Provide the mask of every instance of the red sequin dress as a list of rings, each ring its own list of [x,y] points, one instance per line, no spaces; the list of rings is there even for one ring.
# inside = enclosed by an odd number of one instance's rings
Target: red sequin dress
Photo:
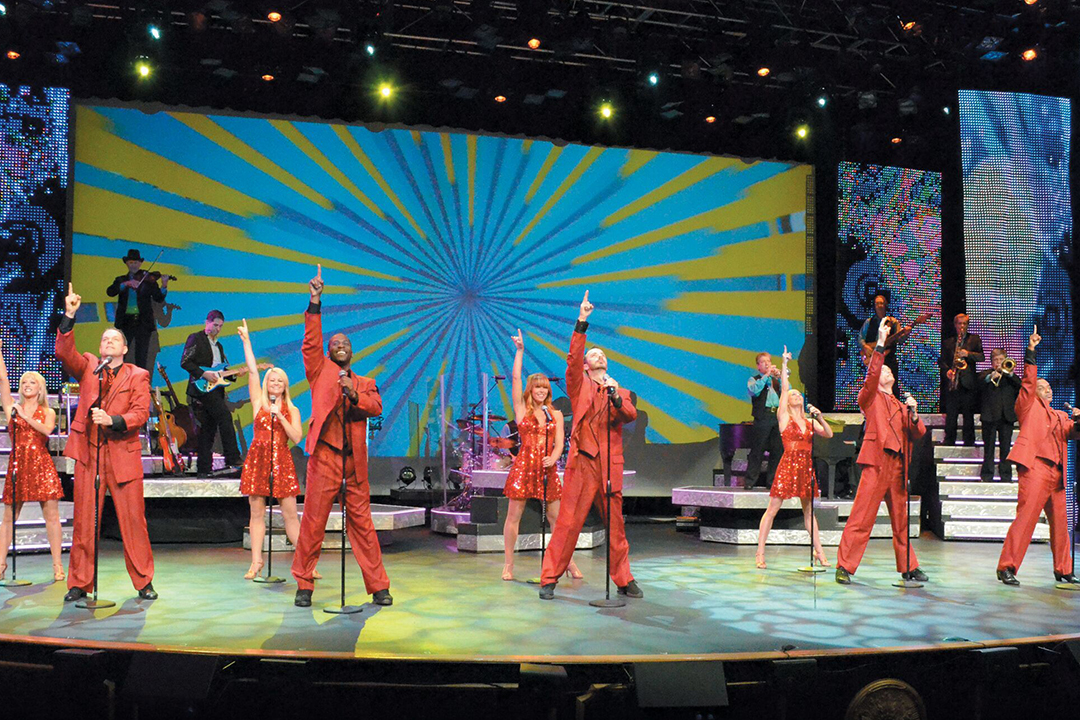
[[[769,496],[785,499],[796,497],[809,499],[814,478],[814,471],[812,458],[813,440],[813,426],[808,418],[805,432],[799,430],[798,424],[792,418],[781,435],[784,451],[777,468]],[[815,496],[820,496],[820,488],[816,487]]]
[[[504,488],[504,495],[511,499],[544,499],[544,478],[547,478],[546,498],[549,502],[561,499],[562,488],[555,465],[545,469],[542,463],[543,457],[552,453],[556,433],[554,423],[536,420],[535,414],[529,414],[518,426],[520,449],[510,470]],[[544,450],[545,427],[547,427],[547,446]]]
[[[243,495],[270,496],[269,481],[271,464],[273,467],[273,497],[278,498],[297,496],[300,491],[294,463],[288,447],[288,436],[280,420],[274,417],[267,408],[262,407],[257,415],[254,425],[253,439],[242,469],[240,490]],[[271,448],[271,429],[273,425],[273,448]]]
[[[9,433],[13,433],[13,449],[9,462],[13,472],[17,473],[15,480],[17,498],[18,502],[38,502],[63,498],[63,490],[53,461],[48,450],[48,437],[33,428],[12,409],[12,418],[9,424]],[[3,500],[5,504],[13,504],[12,476],[9,471],[4,483]],[[46,421],[46,408],[40,404],[32,417],[41,424]]]

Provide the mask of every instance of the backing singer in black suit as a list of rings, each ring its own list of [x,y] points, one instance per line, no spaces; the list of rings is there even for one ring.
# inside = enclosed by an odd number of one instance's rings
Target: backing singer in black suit
[[[992,481],[994,476],[994,457],[995,439],[1000,438],[999,474],[1002,481],[1011,482],[1013,468],[1007,458],[1010,451],[1013,428],[1016,421],[1015,404],[1022,381],[1011,368],[1007,370],[1003,367],[1007,352],[999,348],[991,351],[991,368],[979,373],[979,385],[982,394],[981,423],[984,446],[984,459],[981,471],[981,480]]]

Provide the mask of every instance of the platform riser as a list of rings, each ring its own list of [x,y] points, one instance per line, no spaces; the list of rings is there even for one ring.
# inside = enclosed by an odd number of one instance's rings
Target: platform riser
[[[943,539],[948,540],[979,540],[1001,542],[1005,539],[1011,522],[997,521],[999,522],[989,521],[973,522],[951,520],[943,522]],[[1044,523],[1038,523],[1035,528],[1033,535],[1033,542],[1049,542],[1049,526]]]
[[[502,534],[475,535],[457,534],[457,549],[462,552],[481,553],[487,553],[504,552],[504,540]],[[603,545],[605,536],[604,529],[593,532],[583,532],[579,534],[575,548],[579,550],[591,549]],[[540,533],[519,536],[516,550],[540,550]],[[547,541],[550,546],[550,533]]]

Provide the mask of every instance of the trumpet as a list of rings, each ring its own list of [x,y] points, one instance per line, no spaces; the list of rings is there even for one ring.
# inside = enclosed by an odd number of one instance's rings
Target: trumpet
[[[1001,377],[1002,374],[1012,374],[1017,364],[1015,360],[1006,356],[1002,362],[1001,367],[997,374],[996,379],[992,373],[990,379],[991,383],[996,387],[1000,385]]]

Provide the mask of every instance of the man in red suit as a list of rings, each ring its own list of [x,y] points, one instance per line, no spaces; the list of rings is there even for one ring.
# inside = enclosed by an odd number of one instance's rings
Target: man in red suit
[[[883,365],[886,340],[892,331],[886,319],[879,324],[877,341],[863,385],[858,394],[858,403],[865,417],[865,429],[862,447],[856,462],[863,468],[859,487],[843,532],[837,558],[836,581],[841,584],[850,584],[864,553],[882,500],[886,503],[891,519],[896,567],[905,579],[923,582],[929,579],[920,568],[914,550],[909,550],[908,524],[905,485],[912,447],[911,442],[925,436],[926,427],[917,414],[917,402],[909,395],[905,406],[893,394],[895,378],[891,369]]]
[[[383,566],[380,547],[371,516],[367,466],[367,418],[382,414],[382,402],[375,381],[351,373],[352,347],[348,338],[339,332],[330,338],[327,355],[322,351],[321,295],[323,288],[320,264],[316,277],[310,281],[310,301],[305,317],[305,334],[301,351],[312,398],[312,413],[305,448],[310,456],[307,468],[304,509],[292,569],[298,585],[294,605],[310,607],[314,582],[314,575],[333,502],[339,497],[344,469],[346,484],[347,533],[353,554],[362,571],[366,589],[377,605],[392,605],[388,577]],[[343,407],[346,432],[342,423]]]
[[[120,330],[111,327],[102,334],[99,350],[100,359],[91,353],[80,353],[76,350],[73,335],[76,313],[82,301],[69,283],[69,293],[65,299],[65,315],[58,329],[55,351],[67,372],[79,381],[80,395],[77,411],[71,425],[64,455],[75,460],[73,545],[70,554],[65,602],[81,599],[93,588],[95,531],[94,524],[94,480],[100,456],[100,503],[107,489],[112,496],[122,537],[126,567],[140,598],[151,600],[159,597],[152,585],[154,565],[145,516],[143,490],[143,471],[139,432],[148,420],[150,395],[148,371],[122,361],[128,349],[125,337]]]
[[[573,418],[570,448],[564,479],[562,505],[543,564],[539,597],[546,600],[553,599],[557,580],[566,571],[590,508],[595,504],[603,516],[607,508],[605,490],[608,476],[611,480],[609,553],[612,578],[621,594],[636,599],[644,596],[630,572],[622,508],[623,451],[622,424],[634,421],[637,415],[628,391],[620,389],[618,383],[607,375],[607,360],[602,350],[596,347],[585,353],[587,320],[593,310],[586,291],[571,341],[566,374],[568,396],[572,404]]]
[[[1076,583],[1070,551],[1064,480],[1067,475],[1067,441],[1080,436],[1076,423],[1080,409],[1074,409],[1071,415],[1051,408],[1052,388],[1046,380],[1037,377],[1035,350],[1041,339],[1036,330],[1030,337],[1025,356],[1025,369],[1020,391],[1015,404],[1015,411],[1020,423],[1019,435],[1007,459],[1018,467],[1019,483],[1017,512],[1007,534],[997,568],[997,578],[1007,585],[1019,586],[1016,574],[1026,553],[1041,511],[1045,509],[1049,521],[1055,578],[1060,582]]]

